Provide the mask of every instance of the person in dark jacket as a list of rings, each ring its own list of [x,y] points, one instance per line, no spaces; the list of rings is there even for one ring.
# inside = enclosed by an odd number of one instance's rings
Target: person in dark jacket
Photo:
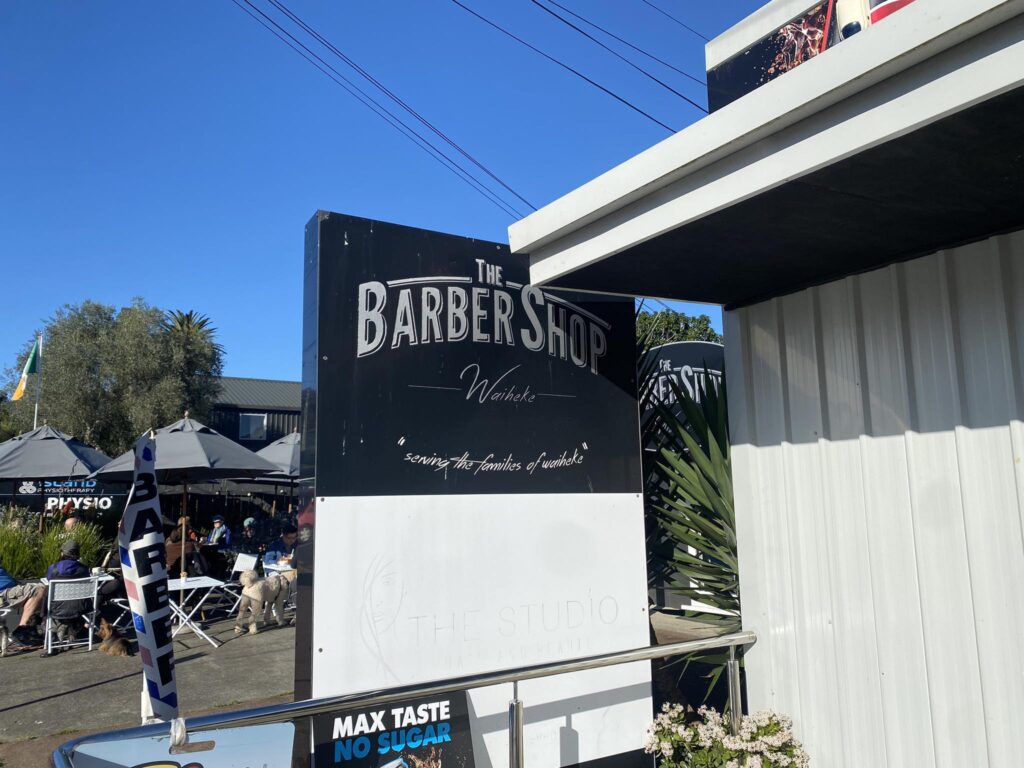
[[[282,568],[288,566],[294,567],[292,562],[297,540],[297,528],[292,525],[285,525],[282,530],[281,537],[267,546],[263,561],[265,566],[274,565]]]
[[[81,626],[81,617],[93,610],[92,600],[83,598],[55,603],[48,609],[50,618],[55,622],[57,636],[60,641],[69,636],[74,639]],[[68,539],[62,544],[60,559],[46,570],[46,579],[50,582],[88,577],[91,570],[80,561],[80,544],[73,539]]]
[[[219,515],[215,515],[212,520],[214,526],[207,536],[207,544],[216,545],[219,552],[231,548],[232,532],[226,525],[223,516]]]
[[[243,529],[236,542],[236,547],[241,553],[257,555],[261,554],[265,547],[256,529],[256,521],[254,517],[247,517],[243,523]]]
[[[60,559],[48,568],[46,576],[48,581],[55,581],[90,577],[90,569],[80,561],[80,546],[76,540],[68,539],[62,546]],[[120,578],[105,578],[97,587],[97,609],[100,615],[112,622],[122,611],[112,601],[116,598],[125,598],[126,594],[123,582]],[[67,602],[59,608],[57,618],[66,622],[90,611],[93,607],[88,599]]]
[[[60,559],[48,568],[46,574],[47,580],[54,580],[84,578],[90,575],[89,568],[80,562],[80,546],[78,542],[72,539],[68,539],[62,545]]]

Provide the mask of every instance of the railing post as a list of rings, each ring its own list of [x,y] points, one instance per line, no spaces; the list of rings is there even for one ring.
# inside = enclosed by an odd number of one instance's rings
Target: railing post
[[[509,768],[524,768],[523,749],[523,704],[518,695],[518,681],[514,681],[513,686],[513,698],[509,706]]]
[[[738,734],[741,726],[742,718],[742,703],[740,670],[739,661],[736,657],[735,646],[729,646],[729,658],[727,665],[728,698],[730,711],[730,731],[733,736]]]

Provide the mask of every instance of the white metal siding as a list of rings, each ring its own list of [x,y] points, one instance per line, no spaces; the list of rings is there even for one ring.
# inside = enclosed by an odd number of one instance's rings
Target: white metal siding
[[[750,706],[789,712],[818,767],[1021,766],[1024,754],[1017,738],[1024,706],[1024,506],[1024,232],[1017,232],[838,281],[725,314],[727,358],[744,624],[760,638],[746,659]]]

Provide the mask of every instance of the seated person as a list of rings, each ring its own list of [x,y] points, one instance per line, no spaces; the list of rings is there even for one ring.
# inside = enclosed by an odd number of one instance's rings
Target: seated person
[[[83,578],[90,576],[90,569],[80,562],[80,545],[73,539],[69,539],[62,543],[60,559],[47,569],[46,576],[47,580],[61,580]]]
[[[293,566],[293,557],[297,539],[297,528],[293,525],[287,525],[283,527],[281,537],[268,545],[263,558],[264,565]]]
[[[213,518],[213,528],[208,534],[206,543],[210,545],[216,545],[219,552],[220,551],[231,548],[231,531],[225,524],[223,516],[216,514]]]
[[[247,554],[259,555],[263,550],[263,547],[260,542],[260,538],[256,530],[255,523],[255,518],[249,517],[243,521],[243,529],[235,544],[238,551]]]
[[[171,533],[165,545],[168,578],[175,579],[180,578],[184,575],[198,576],[203,575],[207,572],[205,561],[194,542],[188,539],[188,531],[183,543],[181,527],[176,527]]]
[[[37,583],[19,583],[4,569],[0,566],[0,608],[9,609],[21,608],[19,624],[10,637],[8,648],[14,651],[26,650],[41,645],[32,627],[41,617],[46,594],[46,587]]]
[[[80,561],[80,545],[75,539],[68,539],[62,544],[60,559],[46,570],[46,579],[51,582],[65,580],[85,578],[90,577],[90,569]],[[56,624],[58,639],[71,635],[72,639],[80,625],[80,618],[93,610],[92,600],[83,598],[65,601],[51,605],[49,616]]]

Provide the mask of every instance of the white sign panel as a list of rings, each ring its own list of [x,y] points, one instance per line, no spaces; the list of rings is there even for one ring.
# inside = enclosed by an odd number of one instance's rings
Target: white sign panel
[[[318,503],[317,562],[330,564],[318,572],[314,587],[317,612],[314,629],[313,695],[322,696],[448,678],[645,646],[649,643],[641,499],[635,494],[551,494],[535,495],[328,498]],[[519,696],[534,715],[528,718],[526,759],[533,753],[540,765],[565,765],[635,749],[650,717],[649,663],[522,683]],[[494,764],[507,759],[507,712],[512,686],[498,686],[470,693],[474,740],[485,744]],[[573,741],[575,754],[563,755],[566,728],[589,737]]]

